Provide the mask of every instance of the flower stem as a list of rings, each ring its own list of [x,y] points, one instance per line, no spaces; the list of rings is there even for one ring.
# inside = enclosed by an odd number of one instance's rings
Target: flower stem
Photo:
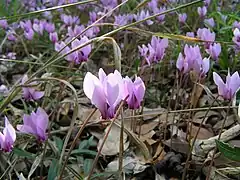
[[[213,165],[214,157],[215,155],[217,150],[217,146],[215,146],[211,161],[209,167],[209,168],[206,179],[207,180],[211,179],[210,178],[212,166]],[[229,109],[228,107],[227,112],[223,122],[219,133],[218,140],[220,140],[222,132],[223,132],[224,126],[230,110],[231,100],[228,105]]]

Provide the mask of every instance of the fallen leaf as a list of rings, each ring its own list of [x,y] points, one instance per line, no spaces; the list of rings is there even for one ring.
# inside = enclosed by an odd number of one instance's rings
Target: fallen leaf
[[[102,149],[101,154],[104,155],[115,155],[119,153],[120,134],[120,128],[116,125],[114,123],[107,138]],[[127,141],[127,137],[128,137],[126,133],[124,133],[123,140],[124,146],[124,150],[126,150],[127,149],[129,145],[129,141]],[[103,137],[99,140],[97,148],[99,149],[103,141]],[[105,134],[108,131],[109,127],[109,125],[105,130]]]

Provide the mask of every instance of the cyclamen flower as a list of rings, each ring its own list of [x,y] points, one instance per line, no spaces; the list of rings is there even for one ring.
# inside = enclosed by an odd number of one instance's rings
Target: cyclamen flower
[[[91,44],[88,45],[66,56],[65,59],[70,62],[73,62],[77,64],[81,63],[83,61],[87,61],[88,59],[88,57],[91,51]],[[64,48],[61,52],[62,55],[66,54],[71,50],[65,43],[61,41],[61,42],[55,44],[55,49],[56,51],[60,51],[63,47]],[[87,42],[88,40],[89,39],[85,36],[80,39],[81,40],[75,39],[71,44],[71,48],[74,49],[83,44]]]
[[[201,40],[208,41],[215,41],[215,33],[210,31],[210,29],[205,28],[201,29],[199,28],[197,32],[197,37],[201,39]],[[209,44],[210,46],[211,42],[205,42],[205,44],[204,44],[206,49],[209,49]]]
[[[204,0],[204,5],[208,7],[210,5],[211,1],[212,0]]]
[[[234,34],[233,41],[235,44],[237,49],[240,49],[240,30],[237,28],[236,28],[233,33]]]
[[[156,14],[166,11],[166,8],[164,7],[157,8],[157,5],[153,10],[154,14]],[[156,17],[156,19],[162,24],[164,24],[165,16],[165,14],[163,14]]]
[[[184,73],[184,74],[189,72],[192,70],[198,73],[198,74],[200,78],[204,77],[209,70],[210,64],[210,62],[208,58],[206,58],[202,59],[199,46],[194,46],[194,47],[186,45],[185,44],[184,51],[184,57],[181,52],[178,57],[176,65],[180,72]]]
[[[183,24],[184,23],[185,23],[187,18],[187,14],[185,13],[181,14],[179,14],[178,17],[179,22]]]
[[[33,30],[40,35],[43,35],[44,26],[42,21],[41,21],[37,23],[34,23],[33,26]]]
[[[195,37],[194,32],[188,32],[187,31],[186,36],[191,37]]]
[[[168,46],[168,39],[161,39],[157,37],[153,36],[150,44],[148,44],[148,46],[143,45],[142,48],[140,46],[138,47],[141,55],[142,56],[145,58],[148,64],[149,65],[154,62],[156,63],[162,60],[165,54],[165,50]]]
[[[64,23],[65,25],[70,26],[74,24],[79,24],[80,22],[80,21],[79,17],[75,16],[68,15],[64,14],[61,14],[61,19]]]
[[[122,80],[124,80],[125,91],[129,96],[127,100],[127,102],[129,109],[137,109],[139,108],[144,96],[145,92],[145,86],[141,78],[139,77],[135,77],[135,81],[134,82],[128,77],[126,77]]]
[[[16,138],[16,134],[15,130],[11,124],[9,122],[6,116],[5,118],[5,128],[3,129],[3,133],[0,132],[0,140],[1,150],[5,151],[6,152],[10,152],[12,150],[14,142],[15,142]]]
[[[209,49],[206,49],[206,52],[211,56],[213,60],[217,61],[219,56],[221,52],[221,45],[218,43],[214,43],[215,44],[211,44],[209,47]]]
[[[44,28],[46,32],[47,31],[49,33],[53,33],[55,30],[55,25],[53,23],[47,22],[44,24]]]
[[[115,19],[114,24],[121,25],[119,26],[123,26],[127,24],[128,24],[128,23],[131,19],[131,17],[130,16],[126,14],[127,15],[123,14],[125,15],[121,15],[115,16]]]
[[[237,28],[240,29],[240,22],[236,21],[234,21],[233,26],[232,24],[233,29]]]
[[[136,15],[134,15],[134,19],[137,21],[140,21],[150,16],[149,11],[140,10],[142,11],[138,12],[138,14]],[[147,20],[145,21],[147,25],[152,25],[153,23],[153,21],[149,20]]]
[[[218,94],[224,98],[224,99],[228,100],[232,100],[235,95],[239,89],[240,85],[240,78],[238,72],[236,72],[231,76],[229,71],[228,74],[226,78],[226,83],[224,83],[221,77],[215,72],[213,72],[213,79],[215,83],[218,87]]]
[[[112,73],[106,75],[102,68],[101,67],[98,74],[99,78],[98,78],[91,73],[89,71],[84,78],[83,85],[83,89],[85,94],[91,101],[91,103],[97,107],[101,113],[103,119],[110,119],[114,117],[116,110],[116,108],[122,99],[124,99],[124,91],[123,80],[121,74],[116,70]]]
[[[24,99],[29,100],[33,100],[31,101],[37,100],[43,97],[44,95],[44,91],[38,91],[33,87],[24,87],[22,89],[23,91],[23,95]],[[23,79],[22,77],[22,85],[28,80],[28,76],[27,75],[24,75]],[[35,85],[37,84],[33,82],[28,85]]]
[[[208,18],[210,19],[205,19],[204,22],[205,23],[212,28],[215,26],[215,22],[213,18]]]
[[[51,42],[56,43],[58,40],[58,36],[57,32],[52,32],[54,33],[50,33],[49,36],[50,41],[53,41]]]
[[[17,125],[17,129],[21,132],[24,133],[28,133],[34,135],[38,140],[42,142],[46,140],[47,138],[47,136],[46,131],[48,126],[49,118],[47,114],[43,109],[39,107],[36,112],[33,111],[30,115],[24,114],[23,119],[23,125]]]
[[[197,11],[198,11],[199,16],[202,18],[206,15],[207,11],[207,9],[204,5],[203,7],[198,7]]]

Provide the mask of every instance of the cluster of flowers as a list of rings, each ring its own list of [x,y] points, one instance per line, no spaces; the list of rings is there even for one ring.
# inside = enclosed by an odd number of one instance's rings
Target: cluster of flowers
[[[36,112],[33,111],[30,115],[26,114],[24,114],[23,119],[23,125],[17,125],[17,130],[22,133],[32,134],[33,135],[41,142],[45,141],[47,138],[46,129],[47,131],[48,123],[49,119],[47,114],[43,109],[39,107]],[[0,140],[1,150],[6,151],[4,152],[9,152],[12,150],[14,143],[16,139],[16,132],[12,125],[9,122],[8,118],[6,116],[5,118],[5,128],[3,129],[3,133],[0,132]]]
[[[145,91],[145,86],[141,78],[136,76],[134,82],[128,77],[122,78],[121,74],[116,70],[112,73],[106,75],[103,69],[99,69],[98,78],[90,72],[87,73],[84,79],[83,85],[83,89],[86,96],[91,100],[92,104],[96,106],[99,110],[103,119],[109,119],[113,118],[116,112],[116,108],[123,99],[127,98],[126,102],[128,105],[129,109],[135,109],[139,108],[142,101],[144,97]]]
[[[45,110],[40,107],[38,107],[35,113],[34,110],[30,115],[26,114],[23,115],[23,125],[17,125],[17,130],[21,133],[25,133],[34,135],[37,139],[38,141],[42,142],[46,140],[47,136],[46,131],[48,126],[49,118]],[[16,132],[12,125],[9,122],[8,118],[6,116],[5,119],[5,127],[2,134],[0,131],[0,140],[1,150],[8,152],[12,150],[14,142],[15,142],[16,138]],[[24,87],[22,88],[23,92],[23,96],[25,100],[29,101],[32,100],[32,101],[37,100],[43,97],[45,93],[41,91],[37,91],[33,86],[37,84],[35,83],[29,83],[28,85],[32,86],[30,87]],[[25,75],[22,80],[22,85],[25,85],[24,84],[28,79],[27,75]]]

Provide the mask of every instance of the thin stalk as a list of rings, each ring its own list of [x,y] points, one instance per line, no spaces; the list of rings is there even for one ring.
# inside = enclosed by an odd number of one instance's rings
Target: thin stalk
[[[89,115],[83,123],[83,124],[79,130],[72,143],[67,155],[62,167],[62,169],[60,173],[59,179],[62,179],[63,173],[65,168],[67,164],[67,162],[70,156],[71,152],[75,146],[76,143],[78,139],[82,133],[85,127],[89,121],[92,116],[93,116],[97,109],[95,108]]]
[[[123,180],[124,179],[123,176],[123,161],[124,145],[124,141],[123,143],[124,135],[124,126],[123,113],[123,109],[121,109],[121,123],[120,132],[120,136],[119,151],[119,165],[118,169],[119,173],[119,180]]]
[[[217,149],[217,146],[215,146],[211,161],[209,167],[209,169],[207,175],[206,180],[209,180],[210,179],[211,171],[213,165],[214,157],[216,153]],[[219,133],[218,140],[220,140],[222,132],[223,132],[224,126],[228,116],[230,110],[231,100],[228,105],[228,107],[226,115],[223,122]]]
[[[182,84],[182,81],[183,73],[180,72],[180,77],[179,84],[177,81],[176,85],[177,83],[176,99],[175,106],[174,105],[174,110],[178,109],[177,108],[179,97],[179,91]],[[174,124],[176,113],[173,113],[173,119],[172,121]],[[171,146],[170,146],[172,149],[172,140],[173,136],[171,136]],[[179,125],[179,120],[177,123],[177,129]],[[172,133],[173,131],[173,125],[172,127]],[[178,76],[177,74],[176,76]]]
[[[120,103],[119,108],[118,108],[114,118],[112,120],[110,125],[109,126],[108,130],[104,136],[103,141],[94,160],[93,163],[93,164],[90,171],[88,177],[87,175],[86,180],[90,180],[90,178],[93,173],[95,166],[96,166],[100,155],[103,147],[108,136],[110,132],[111,128],[113,125],[118,116],[119,115],[122,108],[125,102],[125,101],[128,97],[128,96]]]
[[[197,136],[199,133],[201,128],[204,121],[207,116],[207,115],[212,108],[213,105],[219,96],[219,94],[214,100],[210,106],[208,107],[207,111],[204,116],[201,122],[195,135],[190,147],[190,150],[189,150],[186,162],[183,173],[182,178],[182,180],[184,180],[186,175],[189,163],[190,157],[191,157],[191,153],[193,149],[193,147],[196,141],[197,137]]]

